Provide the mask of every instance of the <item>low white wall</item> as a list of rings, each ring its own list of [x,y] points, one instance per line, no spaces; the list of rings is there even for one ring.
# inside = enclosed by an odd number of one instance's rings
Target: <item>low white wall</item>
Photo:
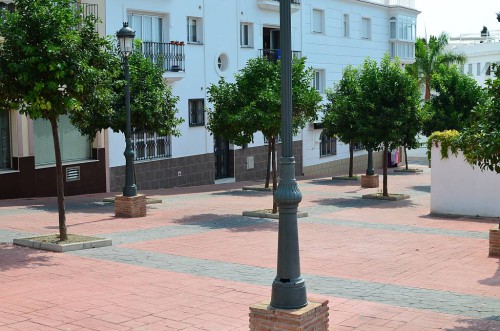
[[[435,213],[478,216],[493,217],[500,217],[500,175],[488,170],[482,171],[476,166],[474,168],[464,160],[463,154],[460,151],[456,157],[450,153],[449,158],[441,159],[440,148],[433,147],[431,153],[432,161],[431,184],[431,213]]]

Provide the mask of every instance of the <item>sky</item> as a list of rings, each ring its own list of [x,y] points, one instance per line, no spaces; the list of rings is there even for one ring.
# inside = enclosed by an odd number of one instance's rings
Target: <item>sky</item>
[[[448,33],[452,37],[462,34],[479,33],[484,25],[491,31],[496,30],[500,33],[500,23],[496,18],[496,13],[500,11],[500,0],[415,0],[415,6],[417,10],[421,11],[417,18],[417,37],[423,37],[433,35],[438,35],[443,31]]]

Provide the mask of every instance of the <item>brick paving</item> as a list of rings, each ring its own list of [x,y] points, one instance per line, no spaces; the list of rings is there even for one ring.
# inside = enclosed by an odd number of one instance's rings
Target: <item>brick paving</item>
[[[271,193],[240,190],[242,186],[257,184],[246,182],[141,192],[164,201],[160,204],[148,205],[148,215],[144,218],[127,219],[114,217],[114,205],[101,202],[110,193],[67,197],[68,232],[113,239],[112,247],[65,253],[45,252],[12,245],[12,238],[57,232],[57,211],[55,198],[8,200],[0,201],[0,330],[248,330],[249,306],[270,298],[270,286],[275,275],[277,232],[277,220],[242,217],[241,211],[271,208]],[[298,178],[303,200],[298,209],[309,212],[309,217],[299,219],[302,271],[310,298],[330,300],[330,330],[407,330],[500,330],[500,258],[488,258],[488,231],[499,219],[429,215],[430,193],[430,171],[424,162],[411,165],[424,169],[422,174],[389,174],[389,192],[410,194],[410,200],[392,202],[360,199],[362,194],[375,193],[378,189],[361,189],[359,182],[333,181],[329,178]]]

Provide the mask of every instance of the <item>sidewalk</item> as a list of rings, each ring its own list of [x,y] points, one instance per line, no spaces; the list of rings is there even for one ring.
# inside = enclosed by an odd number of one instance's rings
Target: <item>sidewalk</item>
[[[148,205],[148,217],[135,219],[114,218],[114,205],[101,202],[112,193],[69,197],[66,201],[68,232],[110,238],[114,246],[68,253],[53,253],[12,246],[12,238],[57,232],[57,206],[55,198],[0,200],[0,330],[248,330],[249,306],[270,297],[276,266],[277,220],[242,217],[242,211],[272,208],[271,194],[267,192],[241,191],[241,187],[252,183],[226,184],[143,192],[150,197],[163,199],[163,203]],[[378,189],[362,189],[356,181],[332,181],[329,177],[298,180],[304,198],[298,209],[309,212],[309,217],[299,219],[301,268],[310,297],[330,300],[330,330],[408,330],[500,330],[500,259],[488,257],[488,231],[499,219],[429,216],[430,192],[430,169],[423,164],[411,164],[425,171],[417,174],[393,174],[390,169],[389,192],[410,194],[411,199],[395,202],[360,199],[362,194],[375,193]]]

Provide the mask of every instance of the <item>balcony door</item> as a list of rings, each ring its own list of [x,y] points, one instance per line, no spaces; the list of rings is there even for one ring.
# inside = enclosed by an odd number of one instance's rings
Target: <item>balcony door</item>
[[[265,27],[263,29],[263,49],[271,49],[275,50],[280,49],[280,32],[279,28],[275,28]]]
[[[129,24],[132,29],[135,30],[136,38],[141,40],[144,42],[163,42],[163,17],[159,16],[133,13],[129,13],[128,16]]]

